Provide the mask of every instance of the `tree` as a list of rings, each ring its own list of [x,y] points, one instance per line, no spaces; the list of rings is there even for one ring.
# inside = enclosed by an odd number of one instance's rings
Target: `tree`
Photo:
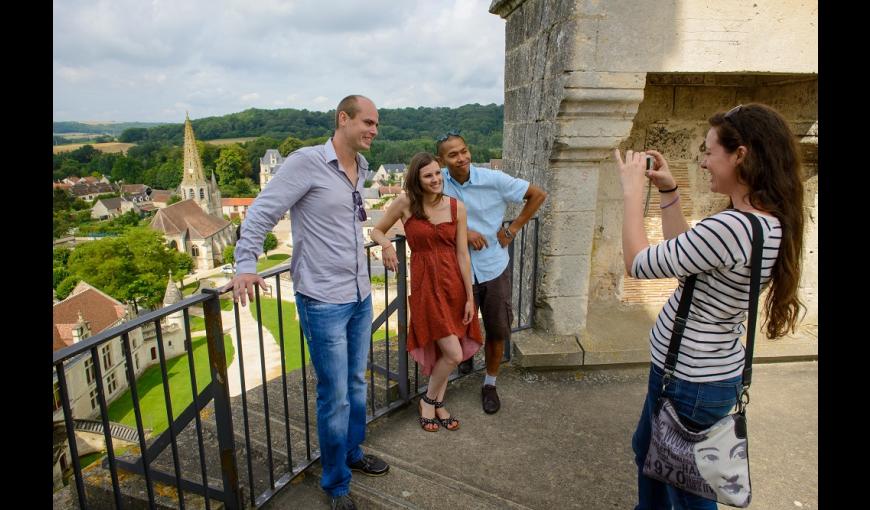
[[[278,147],[279,153],[284,157],[285,157],[292,152],[304,146],[303,141],[299,139],[292,136],[288,136]]]
[[[239,144],[232,144],[232,145],[222,148],[215,164],[215,170],[217,174],[219,184],[224,185],[231,185],[236,181],[250,176],[252,169],[246,152]]]
[[[264,254],[268,257],[268,251],[275,249],[279,245],[276,237],[273,232],[268,232],[264,238],[263,247]]]
[[[175,194],[171,196],[167,203],[169,205],[179,202],[182,200],[180,196],[176,194]]]
[[[222,255],[223,255],[223,260],[225,264],[234,264],[235,261],[234,256],[235,245],[229,245],[224,247]]]
[[[107,238],[82,244],[71,253],[67,265],[68,276],[58,284],[57,293],[59,298],[65,297],[78,281],[84,280],[120,301],[132,300],[153,308],[161,303],[166,288],[169,271],[178,280],[192,268],[192,260],[189,255],[171,250],[167,247],[161,234],[147,227],[131,227],[118,237]]]
[[[145,128],[129,128],[124,130],[119,137],[120,142],[130,143],[134,143],[146,140],[148,137],[148,130]]]

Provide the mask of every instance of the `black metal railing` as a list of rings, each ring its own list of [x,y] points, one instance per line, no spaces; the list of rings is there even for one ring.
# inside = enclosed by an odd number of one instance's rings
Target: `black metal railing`
[[[186,499],[199,495],[210,509],[212,500],[222,502],[227,509],[259,507],[320,458],[316,435],[316,402],[309,398],[309,387],[317,381],[308,359],[302,326],[287,328],[295,318],[286,316],[285,309],[294,309],[292,299],[282,298],[282,291],[292,291],[288,265],[281,265],[259,273],[269,284],[276,300],[274,310],[263,302],[264,290],[258,287],[250,311],[240,311],[240,307],[225,296],[231,289],[210,289],[158,310],[147,313],[54,353],[54,363],[79,508],[129,507],[130,498],[145,496],[149,507],[172,505],[185,509]],[[369,393],[367,417],[368,423],[406,404],[426,389],[427,381],[405,349],[408,320],[408,266],[405,237],[392,238],[399,260],[399,271],[391,276],[373,257],[374,242],[365,246],[370,277],[382,276],[383,284],[373,284],[373,302],[378,301],[372,325],[368,371]],[[86,483],[76,447],[74,419],[89,416],[73,416],[66,373],[90,356],[92,360],[106,453],[102,468],[109,471],[110,487],[91,476]],[[118,455],[113,440],[98,349],[116,339],[121,340],[138,439],[136,446]],[[169,425],[157,438],[147,438],[130,340],[131,332],[154,325],[163,400]],[[519,233],[519,256],[515,256],[516,242],[511,245],[511,260],[517,280],[513,331],[531,327],[537,262],[537,217]],[[181,312],[192,403],[179,412],[173,412],[173,401],[178,401],[168,374],[163,320]],[[210,379],[207,384],[197,380],[190,317],[201,313],[204,320]],[[280,360],[280,376],[267,360],[275,350],[263,329],[267,314],[277,320],[277,349]],[[245,367],[246,355],[259,354],[259,367]],[[118,470],[136,473],[142,477],[123,477],[123,484],[139,484],[123,489]],[[225,332],[235,352],[229,362],[224,345]],[[173,490],[155,491],[157,483]],[[412,391],[410,365],[414,365]],[[529,278],[531,286],[520,283]],[[224,322],[233,322],[225,331]],[[533,249],[535,257],[525,256]]]

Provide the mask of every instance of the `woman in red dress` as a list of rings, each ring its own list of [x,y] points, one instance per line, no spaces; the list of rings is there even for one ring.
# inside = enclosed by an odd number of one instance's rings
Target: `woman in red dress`
[[[410,320],[406,348],[422,368],[423,374],[430,376],[427,392],[420,400],[421,428],[434,433],[442,426],[450,430],[459,429],[459,421],[443,408],[448,376],[459,363],[473,356],[481,346],[482,339],[472,292],[471,269],[467,241],[466,209],[461,202],[442,194],[443,180],[440,167],[435,157],[428,153],[418,153],[411,159],[406,176],[405,193],[396,198],[371,233],[371,239],[382,246],[384,266],[396,272],[398,261],[394,247],[384,233],[399,219],[403,220],[406,238],[411,249],[411,269]]]

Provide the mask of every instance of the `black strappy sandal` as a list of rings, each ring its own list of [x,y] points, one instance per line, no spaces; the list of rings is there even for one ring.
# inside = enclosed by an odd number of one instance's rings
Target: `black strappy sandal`
[[[425,400],[426,403],[435,407],[439,407],[438,402],[429,398],[423,393],[419,402],[419,408],[421,416],[419,417],[419,421],[422,429],[428,432],[437,432],[440,428],[440,426],[430,429],[425,427],[428,425],[439,425],[441,422],[441,420],[437,418],[437,413],[435,418],[426,418],[422,416],[422,404]]]
[[[460,429],[460,423],[458,419],[452,416],[452,415],[446,418],[437,418],[437,409],[444,406],[444,401],[438,401],[433,404],[436,409],[436,418],[444,428],[450,431],[454,431]],[[455,424],[453,428],[450,427]]]

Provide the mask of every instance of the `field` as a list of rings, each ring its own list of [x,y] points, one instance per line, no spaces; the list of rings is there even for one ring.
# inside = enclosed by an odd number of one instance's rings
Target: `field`
[[[241,144],[255,139],[258,137],[242,137],[240,138],[231,138],[208,140],[203,140],[203,142],[209,144],[217,146],[229,145],[232,144],[237,143]]]
[[[64,152],[72,151],[86,145],[92,145],[97,150],[108,153],[116,153],[121,152],[126,154],[126,151],[136,144],[129,143],[110,142],[106,143],[74,144],[57,145],[53,147],[53,153],[58,154]]]

